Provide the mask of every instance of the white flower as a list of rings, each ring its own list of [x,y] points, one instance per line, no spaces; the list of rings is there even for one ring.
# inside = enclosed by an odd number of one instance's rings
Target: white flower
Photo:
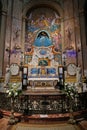
[[[9,93],[9,90],[5,91],[8,93]]]
[[[68,85],[65,81],[65,86]]]
[[[76,84],[74,83],[66,83],[65,86],[65,92],[68,97],[72,99],[74,99],[74,98],[78,93],[77,94]]]
[[[11,95],[11,92],[9,92],[9,95]]]
[[[16,92],[13,94],[16,96],[19,94]]]
[[[5,91],[7,92],[9,96],[13,96],[14,97],[18,96],[20,90],[21,92],[21,89],[19,89],[20,85],[19,83],[18,83],[9,83],[9,90]]]

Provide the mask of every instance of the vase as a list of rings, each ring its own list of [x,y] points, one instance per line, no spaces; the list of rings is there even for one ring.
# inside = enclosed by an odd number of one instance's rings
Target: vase
[[[68,121],[70,124],[75,124],[76,122],[74,118],[73,109],[73,100],[70,100],[70,107],[69,111],[70,117]]]
[[[18,120],[19,119],[15,118],[14,113],[14,103],[15,99],[13,95],[11,98],[11,113],[10,118],[8,122],[11,126],[12,125],[18,122]]]

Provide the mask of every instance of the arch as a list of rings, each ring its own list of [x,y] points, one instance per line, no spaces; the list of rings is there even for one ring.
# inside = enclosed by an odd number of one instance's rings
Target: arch
[[[56,4],[58,3],[51,0],[50,1],[46,0],[42,1],[40,0],[34,1],[36,0],[33,0],[31,1],[23,7],[23,15],[22,13],[23,17],[26,17],[27,12],[32,10],[33,9],[37,7],[37,8],[40,7],[48,7],[55,10],[58,14],[60,14],[61,17],[63,17],[63,11],[62,7],[58,4]]]
[[[37,33],[36,38],[40,36],[38,35],[41,35],[41,33],[45,33],[45,34],[49,39],[50,37],[49,33],[45,30],[41,30]]]
[[[55,13],[56,11],[57,16],[58,15],[60,19],[61,29],[61,33],[63,30],[63,18],[64,12],[62,6],[62,5],[55,1],[51,0],[47,1],[49,0],[40,1],[42,0],[36,0],[38,1],[33,0],[31,1],[30,1],[24,5],[22,13],[23,20],[22,27],[22,43],[23,51],[24,51],[25,37],[25,31],[27,18],[28,14],[30,14],[34,9],[43,8],[47,8],[52,9]],[[49,36],[50,44],[51,42],[51,37]],[[52,29],[56,27],[52,26],[51,30],[54,30]],[[34,34],[34,39],[36,37]]]
[[[37,35],[34,42],[34,46],[41,47],[42,46],[46,47],[51,46],[53,45],[51,40],[50,37],[50,36],[47,31],[41,30]]]

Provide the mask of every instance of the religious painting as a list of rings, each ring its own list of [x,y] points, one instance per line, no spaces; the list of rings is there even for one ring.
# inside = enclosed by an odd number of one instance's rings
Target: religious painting
[[[44,37],[44,44],[46,41],[46,44],[48,43],[48,45],[49,45],[54,44],[56,47],[58,42],[60,43],[61,41],[61,32],[60,17],[58,13],[52,9],[48,8],[44,7],[46,8],[37,8],[32,11],[33,12],[28,12],[27,15],[28,20],[26,22],[26,28],[25,43],[33,45],[37,45],[37,42],[39,45],[40,46],[41,45],[43,37]],[[46,32],[42,31],[37,37],[38,31],[40,31],[41,30],[45,30],[49,32],[50,36],[50,37],[48,36]],[[45,9],[45,13],[44,11]],[[46,45],[44,45],[46,46],[48,46]],[[39,41],[39,44],[38,42]]]
[[[69,19],[71,20],[68,20],[64,22],[65,28],[64,32],[65,30],[65,41],[64,46],[62,51],[63,51],[64,54],[65,52],[66,57],[65,61],[67,65],[71,63],[75,63],[76,65],[77,60],[76,62],[77,58],[77,53],[75,39],[74,28],[75,30],[74,23],[74,19]]]
[[[41,58],[40,60],[39,58],[38,66],[48,66],[49,65],[49,61],[50,60],[46,59]]]
[[[52,9],[47,7],[40,7],[35,9],[30,12],[28,10],[26,17],[27,17],[26,24],[25,41],[25,53],[29,54],[26,56],[25,57],[25,63],[27,63],[29,67],[30,70],[31,67],[31,70],[32,75],[43,73],[44,73],[44,70],[46,70],[46,75],[53,75],[55,76],[57,72],[56,71],[58,67],[59,64],[60,66],[62,59],[61,61],[62,49],[62,41],[61,28],[61,24],[60,17],[59,13]],[[32,69],[31,66],[33,67]],[[45,9],[45,13],[44,11]],[[31,55],[32,53],[32,57]]]
[[[34,46],[39,47],[43,47],[41,46],[48,47],[52,45],[52,41],[49,37],[45,31],[41,31],[38,36],[35,40],[34,42]]]

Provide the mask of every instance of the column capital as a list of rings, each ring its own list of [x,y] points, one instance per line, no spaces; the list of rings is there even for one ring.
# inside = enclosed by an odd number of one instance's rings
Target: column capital
[[[7,10],[6,9],[2,9],[0,12],[1,15],[7,15]]]
[[[84,15],[85,13],[84,9],[80,9],[79,11],[79,15]]]

